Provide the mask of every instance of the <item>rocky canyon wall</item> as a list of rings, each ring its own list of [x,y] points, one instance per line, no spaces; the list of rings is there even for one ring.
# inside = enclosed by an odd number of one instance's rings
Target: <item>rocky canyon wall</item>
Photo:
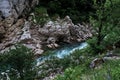
[[[35,53],[35,55],[42,55],[40,54],[44,52],[43,51],[42,46],[45,46],[50,48],[54,48],[59,47],[59,42],[68,42],[66,43],[79,42],[84,41],[89,38],[92,37],[92,29],[90,25],[88,24],[79,24],[75,25],[72,21],[69,16],[67,16],[63,19],[59,18],[59,17],[54,21],[50,20],[46,22],[42,27],[41,24],[37,24],[32,21],[33,19],[28,20],[33,16],[33,17],[36,16],[37,18],[37,15],[35,15],[28,16],[28,19],[25,18],[26,14],[29,15],[29,11],[33,8],[39,3],[39,0],[0,0],[0,51],[1,53],[7,50],[9,50],[9,48],[14,48],[14,45],[17,43],[19,43],[26,46],[27,47],[32,49]],[[31,13],[34,14],[34,13],[35,12]],[[21,16],[23,17],[20,17]]]
[[[6,17],[13,16],[14,18],[18,18],[19,16],[27,14],[31,9],[32,8],[39,3],[39,0],[0,0],[0,6],[1,16]]]

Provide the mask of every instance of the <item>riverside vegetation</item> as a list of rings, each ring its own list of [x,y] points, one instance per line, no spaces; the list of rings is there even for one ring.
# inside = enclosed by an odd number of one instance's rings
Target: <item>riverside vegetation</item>
[[[0,78],[0,79],[4,79],[7,80],[7,74],[11,80],[41,80],[45,78],[46,77],[52,76],[55,78],[52,80],[104,80],[120,80],[120,61],[116,59],[106,60],[95,68],[90,68],[90,62],[96,58],[102,58],[106,56],[106,53],[110,53],[120,55],[120,5],[120,1],[118,0],[70,0],[72,1],[64,0],[40,0],[41,2],[39,6],[34,10],[32,11],[35,11],[35,15],[38,15],[38,17],[35,17],[38,23],[43,25],[46,21],[50,19],[48,15],[44,17],[42,12],[48,13],[52,18],[56,17],[56,15],[58,15],[62,17],[69,14],[76,24],[77,23],[81,21],[85,21],[90,23],[93,27],[94,31],[94,36],[90,39],[87,40],[88,46],[85,48],[81,50],[77,50],[70,54],[70,55],[66,56],[63,58],[51,57],[50,59],[46,60],[38,66],[35,65],[35,59],[32,51],[26,47],[17,45],[15,49],[10,49],[10,51],[0,55],[0,72],[4,72],[3,76],[1,73]],[[47,54],[52,54],[52,52],[48,50]],[[67,4],[63,6],[62,5],[62,4]],[[54,11],[56,13],[53,15]],[[46,79],[50,80],[50,78]],[[45,3],[47,2],[48,4]]]

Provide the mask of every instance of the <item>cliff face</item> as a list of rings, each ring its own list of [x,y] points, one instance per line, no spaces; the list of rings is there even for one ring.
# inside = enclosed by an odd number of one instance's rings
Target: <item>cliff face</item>
[[[4,17],[13,16],[14,18],[18,18],[19,16],[27,14],[27,11],[28,13],[31,9],[32,8],[39,3],[39,0],[0,0],[0,7],[1,15]]]
[[[59,19],[55,19],[57,20],[55,21],[48,20],[50,21],[46,22],[42,27],[41,24],[35,24],[33,19],[30,19],[35,16],[39,17],[37,16],[39,15],[34,15],[28,16],[29,15],[29,11],[36,5],[37,5],[39,0],[0,0],[0,9],[1,13],[0,20],[0,52],[4,52],[5,51],[10,49],[8,48],[14,48],[14,44],[19,43],[20,43],[32,49],[36,54],[40,54],[43,52],[42,47],[44,45],[50,48],[55,48],[59,46],[59,42],[65,42],[70,43],[74,41],[77,42],[85,41],[87,38],[92,37],[92,33],[91,32],[92,30],[90,26],[85,24],[80,24],[76,25],[72,23],[72,21],[69,16],[67,16],[63,19],[57,18]],[[27,13],[28,18],[28,20],[27,21],[25,17]],[[23,16],[21,19],[20,16]],[[34,14],[34,13],[35,12],[31,13]]]

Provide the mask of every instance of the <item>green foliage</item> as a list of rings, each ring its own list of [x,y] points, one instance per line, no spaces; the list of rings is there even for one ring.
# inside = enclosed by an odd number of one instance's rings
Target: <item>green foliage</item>
[[[77,74],[82,72],[82,69],[80,69],[76,67],[75,69],[69,68],[68,68],[65,70],[64,75],[59,75],[54,79],[56,80],[80,80],[81,75],[79,75]],[[77,72],[77,70],[78,70],[78,71]],[[77,76],[77,79],[76,78]]]
[[[67,68],[64,73],[63,75],[59,75],[53,80],[89,80],[87,79],[92,80],[119,80],[120,79],[119,74],[120,76],[120,68],[119,70],[120,65],[120,61],[118,60],[116,61],[112,60],[114,61],[109,60],[111,61],[107,61],[100,67],[102,68],[92,69],[88,68],[88,65],[81,65],[77,66],[74,68]]]
[[[11,49],[7,52],[1,54],[0,57],[0,72],[6,72],[8,70],[10,71],[8,72],[7,72],[10,78],[13,80],[34,80],[35,75],[35,71],[34,71],[33,67],[35,63],[34,62],[34,55],[32,51],[24,46],[20,45],[16,45],[15,48],[16,49]],[[21,77],[18,77],[18,73],[19,75]]]
[[[39,23],[42,27],[49,19],[49,16],[48,16],[46,8],[42,7],[36,7],[34,10],[35,15],[35,19],[37,22],[38,25]]]
[[[98,38],[94,37],[93,38],[86,41],[89,43],[89,47],[90,53],[92,53],[94,55],[102,53],[105,51],[105,45],[102,44],[98,46],[97,43],[97,39]]]
[[[119,30],[120,32],[119,23],[120,15],[118,15],[118,13],[120,10],[117,9],[117,6],[119,9],[118,5],[119,6],[120,1],[116,0],[117,1],[113,0],[106,0],[106,2],[102,3],[101,4],[101,5],[96,4],[96,0],[94,1],[95,5],[94,5],[97,10],[95,15],[97,16],[95,17],[90,17],[90,21],[95,31],[94,37],[91,39],[90,39],[87,41],[89,45],[90,45],[92,49],[95,54],[103,53],[103,51],[107,50],[108,45],[109,46],[113,47],[113,45],[117,43],[119,40],[120,42],[120,35],[118,34],[120,34]],[[116,15],[119,17],[114,16]],[[115,8],[116,6],[116,10]]]
[[[54,16],[56,14],[60,15],[61,18],[62,16],[62,18],[66,16],[67,15],[68,15],[72,18],[73,22],[78,23],[83,22],[81,21],[85,21],[85,22],[89,20],[89,14],[90,16],[92,11],[93,13],[95,11],[93,5],[93,0],[70,0],[72,1],[66,0],[46,0],[48,1],[44,0],[40,0],[40,4],[38,5],[45,7],[47,9],[48,13],[50,16]]]
[[[84,74],[89,72],[89,65],[87,64],[91,61],[88,59],[86,59],[85,63],[80,65],[76,65],[78,66],[71,68],[73,67],[68,67],[65,71],[63,75],[59,75],[53,80],[82,80],[83,73]]]
[[[59,73],[60,73],[64,71],[66,68],[71,67],[71,68],[77,66],[78,65],[82,65],[83,64],[89,66],[89,63],[91,59],[90,60],[88,56],[90,55],[88,53],[90,52],[89,47],[86,48],[81,50],[77,50],[72,53],[69,55],[64,57],[64,58],[50,57],[48,58],[50,59],[43,61],[45,62],[40,65],[38,66],[40,66],[38,70],[41,71],[41,74],[38,75],[38,78],[41,79],[45,77],[50,75],[52,73],[56,73],[54,74]],[[50,52],[49,54],[51,54]]]

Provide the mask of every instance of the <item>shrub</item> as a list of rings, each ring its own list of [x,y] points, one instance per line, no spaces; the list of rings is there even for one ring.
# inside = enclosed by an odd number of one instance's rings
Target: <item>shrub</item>
[[[119,74],[120,76],[120,68],[119,70],[120,65],[120,61],[118,60],[113,61],[115,60],[111,61],[108,61],[104,63],[101,67],[96,69],[92,69],[88,68],[88,65],[82,64],[84,65],[79,65],[74,68],[70,68],[70,67],[65,70],[64,74],[60,75],[59,75],[53,80],[89,80],[87,79],[92,80],[119,80],[120,78]]]
[[[118,21],[120,18],[115,16],[115,14],[118,16],[116,12],[116,10],[114,10],[114,7],[119,6],[117,3],[120,3],[120,1],[109,0],[105,0],[105,1],[103,4],[101,1],[100,5],[96,4],[96,1],[94,5],[97,10],[95,14],[96,16],[97,17],[93,17],[91,18],[90,16],[90,21],[95,31],[94,37],[91,38],[93,39],[90,39],[87,41],[89,45],[90,45],[92,49],[95,54],[100,54],[104,53],[105,49],[106,51],[108,46],[113,47],[113,46],[116,42],[120,40],[120,35],[119,37],[120,32],[119,31],[120,29],[118,25],[119,25],[119,21]],[[117,21],[117,24],[113,22],[116,21]],[[118,9],[117,11],[119,12]]]
[[[40,65],[39,66],[39,71],[41,72],[38,76],[38,78],[42,79],[47,76],[50,76],[51,73],[56,73],[54,74],[59,73],[63,72],[66,68],[72,67],[70,68],[72,68],[78,65],[80,65],[84,64],[88,66],[89,66],[89,61],[92,59],[89,59],[88,55],[89,51],[88,48],[84,48],[86,49],[78,50],[75,51],[69,55],[64,57],[64,58],[53,57],[49,57],[49,59],[44,61],[45,62]]]
[[[35,64],[34,61],[34,55],[32,51],[24,46],[20,45],[16,45],[15,48],[16,49],[11,49],[7,52],[1,54],[0,57],[0,72],[5,72],[9,70],[9,72],[7,72],[9,76],[12,80],[20,80],[18,79],[23,80],[34,80],[35,76],[35,72],[33,68],[34,64]]]
[[[49,19],[49,15],[48,17],[47,9],[43,7],[36,7],[34,10],[35,15],[35,19],[37,22],[38,25],[39,23],[42,27]]]

